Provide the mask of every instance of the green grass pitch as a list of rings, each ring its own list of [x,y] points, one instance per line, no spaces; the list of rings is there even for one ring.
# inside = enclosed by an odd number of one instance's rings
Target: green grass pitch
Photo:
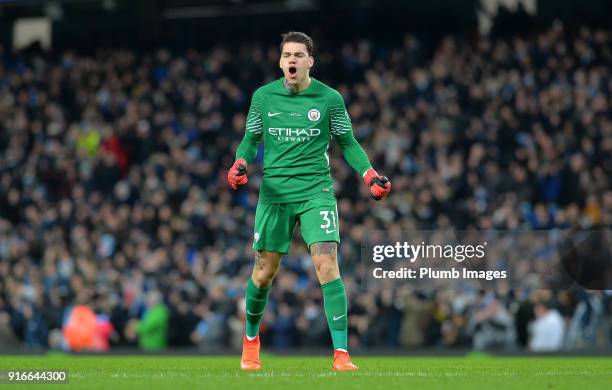
[[[485,356],[465,357],[395,357],[353,356],[354,362],[360,366],[360,371],[334,373],[330,371],[331,357],[262,356],[263,370],[258,372],[243,372],[239,370],[239,357],[217,356],[188,357],[166,356],[99,356],[51,355],[47,356],[0,356],[0,369],[69,369],[69,385],[44,385],[44,389],[77,387],[75,388],[144,389],[171,388],[176,390],[193,388],[220,389],[246,388],[271,390],[276,389],[380,389],[430,388],[475,389],[535,388],[552,389],[612,389],[612,357],[489,357]]]

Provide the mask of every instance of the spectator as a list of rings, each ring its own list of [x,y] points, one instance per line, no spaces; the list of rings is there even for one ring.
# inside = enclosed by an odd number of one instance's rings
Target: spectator
[[[541,352],[558,351],[562,349],[564,345],[565,331],[565,324],[564,320],[558,311],[551,305],[550,301],[541,300],[535,303],[534,309],[535,319],[531,325],[530,330],[530,334],[529,349],[532,351]]]
[[[493,293],[483,293],[478,297],[477,308],[467,327],[473,335],[473,347],[477,350],[482,350],[496,348],[512,348],[515,344],[515,338],[514,319],[510,313]]]
[[[146,300],[146,309],[141,320],[135,324],[139,347],[144,350],[152,351],[166,349],[168,341],[168,333],[169,313],[167,307],[163,302],[161,292],[154,290],[147,293]]]

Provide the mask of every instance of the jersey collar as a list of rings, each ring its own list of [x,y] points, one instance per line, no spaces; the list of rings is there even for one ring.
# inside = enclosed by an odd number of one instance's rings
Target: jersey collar
[[[299,95],[304,93],[310,90],[315,82],[317,81],[314,77],[310,76],[311,80],[310,84],[302,91],[293,93],[288,87],[286,83],[286,79],[283,75],[280,80],[281,84],[282,87],[285,92],[290,95]]]

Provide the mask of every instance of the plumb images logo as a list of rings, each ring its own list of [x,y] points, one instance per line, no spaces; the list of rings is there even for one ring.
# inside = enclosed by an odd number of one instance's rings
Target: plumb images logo
[[[612,289],[612,233],[611,229],[587,230],[467,230],[368,231],[364,236],[362,248],[363,283],[377,285],[377,281],[393,279],[401,283],[409,279],[414,288],[461,287],[468,283],[479,288],[489,288],[501,284],[504,288],[565,289],[577,285],[594,290]]]
[[[565,284],[573,282],[585,288],[595,290],[607,290],[611,288],[612,274],[612,231],[608,229],[602,229],[598,230],[566,231],[562,233],[557,246],[560,262],[565,273]]]

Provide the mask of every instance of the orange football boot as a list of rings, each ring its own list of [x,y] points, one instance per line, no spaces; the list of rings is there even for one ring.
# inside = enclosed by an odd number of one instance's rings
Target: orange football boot
[[[242,355],[241,359],[240,366],[242,370],[261,370],[261,365],[259,357],[260,345],[260,340],[259,335],[253,340],[251,341],[247,339],[246,334],[243,338],[243,346]]]
[[[332,370],[335,371],[354,371],[358,370],[358,366],[352,363],[348,352],[340,350],[335,350],[334,355],[333,367]]]

